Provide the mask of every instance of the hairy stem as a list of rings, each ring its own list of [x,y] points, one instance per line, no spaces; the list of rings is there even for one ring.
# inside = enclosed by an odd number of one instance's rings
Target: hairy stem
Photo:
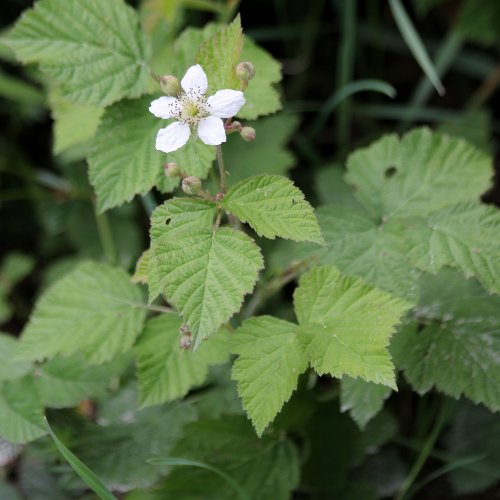
[[[227,192],[226,191],[226,173],[224,163],[221,146],[217,145],[216,147],[215,145],[216,150],[217,162],[218,162],[220,178],[220,191],[223,193]]]
[[[117,263],[117,252],[110,226],[108,217],[105,213],[99,214],[96,213],[96,221],[98,232],[101,242],[102,247],[106,258],[109,263],[113,265]]]

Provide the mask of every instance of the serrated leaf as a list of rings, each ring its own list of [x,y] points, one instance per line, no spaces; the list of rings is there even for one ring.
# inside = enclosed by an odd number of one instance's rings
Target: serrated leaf
[[[232,352],[239,355],[238,359],[233,363],[232,378],[238,382],[238,391],[246,411],[253,423],[259,436],[278,413],[296,388],[299,375],[305,371],[308,365],[308,361],[297,336],[298,325],[269,316],[262,316],[246,320],[234,333],[232,337],[231,348]]]
[[[261,119],[257,122],[249,124],[256,129],[256,141],[246,142],[236,134],[229,136],[227,142],[222,145],[225,164],[228,171],[227,184],[231,186],[253,175],[264,174],[270,174],[285,175],[290,168],[296,163],[293,155],[286,147],[298,125],[298,118],[293,115],[278,114],[273,116]]]
[[[183,321],[177,314],[171,313],[161,315],[148,321],[136,347],[140,398],[140,402],[143,407],[157,404],[183,397],[193,387],[203,383],[208,373],[208,369],[210,365],[222,363],[227,360],[229,354],[227,334],[220,332],[205,342],[195,351],[180,348],[180,335],[179,330]]]
[[[15,361],[16,354],[19,347],[19,343],[17,339],[11,335],[0,332],[0,381],[18,379],[28,374],[33,368],[32,364],[28,362]]]
[[[341,411],[348,411],[360,428],[364,429],[369,421],[382,410],[385,401],[389,396],[391,392],[391,388],[384,385],[371,383],[360,379],[356,379],[348,377],[343,377],[341,383]]]
[[[22,335],[18,355],[19,360],[38,360],[54,357],[59,354],[66,356],[78,352],[84,353],[91,363],[101,363],[114,358],[118,354],[128,350],[141,330],[145,317],[142,293],[139,287],[131,283],[129,275],[122,270],[108,265],[91,262],[86,262],[81,264],[45,292],[38,302],[29,322]]]
[[[101,117],[103,112],[102,108],[86,105],[76,104],[62,98],[57,90],[53,89],[49,94],[49,99],[52,119],[54,120],[53,127],[53,134],[54,138],[53,149],[54,154],[59,154],[77,145],[88,142],[94,137]]]
[[[258,116],[267,115],[279,111],[282,107],[280,95],[273,85],[280,81],[282,77],[281,70],[281,64],[277,61],[266,51],[258,46],[250,38],[246,37],[245,38],[240,60],[245,61],[251,61],[255,68],[255,75],[250,81],[248,86],[244,92],[246,103],[238,114],[239,117],[249,120],[255,120]]]
[[[192,333],[195,347],[205,338],[212,334],[240,308],[245,294],[251,291],[263,266],[263,260],[259,249],[253,240],[242,232],[227,228],[210,229],[203,226],[206,222],[202,221],[202,226],[196,212],[188,212],[173,218],[169,225],[165,225],[165,218],[159,218],[159,223],[153,221],[151,233],[150,292],[150,301],[162,290],[170,301],[182,314]],[[209,209],[212,216],[214,208]]]
[[[397,366],[404,371],[405,376],[415,390],[422,394],[434,387],[449,395],[457,398],[463,394],[476,403],[483,403],[493,411],[500,411],[500,319],[498,313],[500,309],[500,297],[490,296],[473,280],[466,281],[454,271],[446,270],[435,276],[423,275],[421,301],[416,311],[416,318],[426,326],[417,329],[417,325],[412,323],[405,327],[396,335],[391,348]]]
[[[355,195],[367,209],[384,220],[403,217],[426,216],[435,211],[461,202],[478,200],[490,185],[492,174],[492,166],[490,157],[463,140],[435,133],[424,127],[410,131],[400,139],[395,135],[387,135],[366,148],[362,148],[351,154],[347,161],[348,171],[345,180],[355,188]]]
[[[0,435],[13,443],[26,443],[44,435],[47,433],[43,420],[43,409],[38,397],[37,392],[31,377],[24,378],[0,384]]]
[[[299,337],[314,369],[321,375],[327,373],[335,377],[346,375],[353,377],[360,377],[367,381],[383,384],[396,389],[393,365],[387,349],[390,337],[409,304],[367,284],[357,277],[342,276],[334,266],[321,266],[310,271],[302,277],[294,294],[295,311],[300,325]]]
[[[267,434],[259,440],[246,418],[237,416],[226,416],[220,419],[202,420],[188,424],[184,429],[184,436],[173,448],[170,456],[198,461],[221,470],[228,475],[252,498],[263,500],[287,500],[298,484],[299,478],[299,460],[295,446],[287,439]],[[178,468],[171,472],[158,489],[160,495],[176,498],[202,498],[206,500],[235,500],[235,491],[225,480],[207,470],[191,468]]]
[[[74,355],[67,358],[55,358],[39,366],[34,377],[36,387],[42,401],[45,406],[56,408],[65,408],[75,406],[81,401],[91,396],[96,396],[104,392],[112,377],[117,375],[126,367],[127,358],[119,357],[111,362],[96,366],[91,365],[80,355]]]
[[[320,244],[324,243],[319,226],[312,208],[304,198],[303,194],[289,179],[280,176],[260,175],[242,181],[228,191],[222,202],[223,206],[241,220],[248,223],[259,235],[273,239],[277,236],[298,241],[310,241]]]
[[[146,91],[150,77],[147,62],[150,55],[149,43],[140,28],[136,12],[121,0],[88,0],[84,2],[77,0],[39,0],[32,9],[25,12],[10,34],[3,39],[4,43],[13,49],[19,59],[26,63],[35,62],[41,63],[41,69],[61,84],[64,98],[76,103],[105,106],[125,97],[135,98]]]
[[[235,70],[236,66],[239,61],[243,43],[243,36],[239,14],[231,24],[222,27],[206,41],[201,46],[198,50],[196,56],[196,62],[202,66],[207,76],[209,86],[208,91],[209,95],[214,93],[218,90],[225,89],[238,89],[241,83],[236,76]]]
[[[483,285],[487,289],[493,292],[500,293],[500,241],[498,237],[500,233],[500,212],[497,208],[476,203],[467,203],[437,212],[424,221],[415,221],[411,228],[412,247],[408,254],[410,261],[418,268],[434,273],[444,266],[452,266],[458,268],[467,277],[475,276]]]
[[[133,101],[123,101],[116,104],[105,111],[98,129],[91,154],[88,159],[89,165],[89,178],[96,191],[98,212],[101,212],[129,201],[137,194],[146,194],[164,175],[162,165],[164,158],[155,148],[156,136],[159,128],[157,118],[147,111],[151,98],[146,97]]]

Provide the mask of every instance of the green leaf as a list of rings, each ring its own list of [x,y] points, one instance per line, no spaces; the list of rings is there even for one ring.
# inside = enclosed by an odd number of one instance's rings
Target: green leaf
[[[145,316],[142,294],[140,288],[130,282],[130,276],[122,270],[108,265],[85,261],[46,291],[39,300],[30,321],[22,334],[18,358],[25,360],[38,360],[54,357],[59,354],[66,356],[78,352],[84,353],[91,363],[102,363],[129,349],[142,328]]]
[[[240,56],[243,44],[243,36],[239,14],[231,24],[222,27],[212,36],[200,46],[196,55],[196,62],[202,66],[207,76],[209,86],[208,91],[208,95],[212,94],[221,89],[240,89],[240,82],[235,73],[235,68],[240,59]]]
[[[452,266],[458,268],[466,277],[475,276],[487,290],[500,294],[500,241],[498,237],[500,230],[500,212],[497,208],[476,203],[467,203],[437,212],[424,221],[414,222],[408,235],[412,242],[412,247],[408,254],[409,258],[416,267],[434,273],[444,266]]]
[[[162,123],[148,111],[151,98],[145,97],[134,101],[123,101],[118,103],[106,110],[99,126],[91,153],[88,159],[89,163],[89,178],[97,193],[97,209],[101,212],[129,201],[137,194],[146,194],[165,175],[162,166],[165,157],[155,149],[156,135]]]
[[[238,391],[246,411],[256,429],[260,437],[265,428],[274,418],[289,399],[296,388],[299,375],[305,371],[308,365],[308,361],[297,336],[298,325],[269,316],[263,316],[246,320],[232,335],[232,352],[239,355],[238,359],[233,363],[232,378],[238,382]]]
[[[182,349],[179,344],[181,336],[179,332],[182,322],[177,314],[170,313],[161,315],[148,321],[136,347],[140,398],[140,402],[143,407],[160,403],[182,397],[192,388],[203,383],[207,377],[209,365],[224,363],[228,358],[229,352],[227,335],[221,331],[205,342],[195,351]]]
[[[60,83],[64,98],[76,103],[103,106],[107,106],[125,97],[134,98],[146,92],[150,77],[147,62],[150,55],[149,44],[139,26],[138,18],[134,10],[121,0],[87,0],[83,2],[76,0],[39,0],[32,9],[25,12],[9,35],[2,41],[12,49],[23,63],[39,62],[44,72]]]
[[[256,129],[256,140],[252,142],[246,142],[237,134],[228,137],[227,142],[222,145],[225,165],[229,173],[227,181],[230,186],[253,175],[264,174],[270,174],[285,175],[295,163],[295,159],[291,152],[286,149],[286,145],[290,140],[298,125],[298,118],[293,115],[277,114],[277,115],[261,119],[257,122],[249,124]]]
[[[348,411],[360,428],[364,429],[369,421],[382,410],[385,401],[389,396],[391,392],[390,388],[386,386],[347,377],[343,377],[341,384],[341,411]]]
[[[36,439],[47,433],[43,420],[43,409],[36,390],[35,386],[31,377],[24,378],[0,384],[0,435],[13,443],[25,443]]]
[[[222,202],[223,206],[241,220],[248,223],[259,235],[273,239],[277,236],[298,241],[311,241],[320,244],[324,243],[313,209],[305,199],[303,193],[288,179],[284,177],[268,175],[260,175],[242,181],[228,191]]]
[[[491,157],[463,140],[435,133],[425,128],[419,128],[408,133],[400,139],[395,135],[387,135],[368,147],[360,149],[349,156],[346,181],[354,187],[356,196],[366,208],[384,221],[392,218],[426,216],[435,211],[461,202],[478,200],[491,184],[492,170]]]
[[[52,430],[47,421],[46,423],[49,432],[60,453],[73,469],[80,477],[97,495],[97,496],[103,500],[117,500],[115,496],[109,491],[99,477],[90,469],[75,455],[68,449]]]
[[[391,334],[404,313],[409,307],[407,303],[369,285],[358,278],[342,276],[334,266],[323,266],[314,269],[303,275],[294,294],[294,305],[300,327],[299,336],[314,369],[321,375],[327,373],[335,377],[346,375],[363,378],[364,380],[387,385],[392,388],[396,389],[393,367],[387,348]]]
[[[252,498],[263,500],[287,500],[299,482],[299,461],[296,449],[290,441],[282,437],[267,435],[261,439],[257,438],[251,426],[243,416],[227,416],[220,419],[202,420],[188,424],[184,429],[184,436],[175,446],[169,455],[203,463],[215,468],[228,475]],[[157,490],[160,495],[176,498],[202,498],[206,500],[234,500],[235,494],[233,487],[210,471],[197,468],[183,468],[172,471]]]
[[[29,373],[33,368],[31,363],[27,362],[14,361],[19,345],[18,339],[8,334],[0,333],[0,381],[9,380],[14,380],[22,377]]]
[[[237,115],[243,119],[253,120],[260,116],[274,113],[282,108],[280,95],[273,85],[282,80],[281,68],[281,64],[277,61],[266,51],[258,46],[250,38],[246,37],[240,59],[243,61],[249,61],[253,63],[256,71],[254,78],[251,79],[248,86],[244,92],[246,103]]]
[[[252,290],[257,279],[259,270],[263,268],[263,260],[259,249],[251,238],[239,231],[229,228],[220,228],[213,230],[207,223],[212,219],[215,207],[207,201],[204,206],[200,199],[199,205],[208,217],[200,217],[199,212],[183,212],[173,217],[167,226],[165,216],[159,217],[157,210],[153,215],[151,234],[150,289],[150,300],[154,299],[159,292],[164,292],[168,299],[182,314],[192,333],[195,347],[205,338],[212,334],[240,308],[245,294]],[[161,210],[169,210],[173,205],[166,203]]]
[[[66,100],[61,97],[59,92],[54,89],[50,92],[49,97],[52,119],[54,120],[53,127],[53,134],[54,138],[53,151],[56,155],[61,153],[77,145],[89,142],[95,135],[103,111],[100,107],[86,105],[76,104]]]
[[[422,394],[434,387],[450,396],[457,397],[464,395],[476,403],[483,403],[494,412],[500,410],[500,321],[498,313],[500,309],[500,298],[496,296],[489,296],[479,284],[472,280],[465,281],[459,274],[447,269],[436,276],[424,275],[422,281],[422,291],[420,304],[416,310],[416,318],[425,326],[417,329],[417,325],[412,323],[405,327],[395,336],[391,349],[397,366],[404,371],[405,377],[416,391]]]
[[[147,284],[148,280],[148,270],[149,266],[150,250],[148,249],[143,252],[140,257],[136,264],[135,272],[131,279],[132,282],[135,283]]]
[[[458,18],[456,27],[457,31],[470,40],[487,45],[498,45],[499,38],[498,27],[498,21],[500,18],[500,4],[495,0],[465,0],[463,7]]]
[[[92,366],[80,355],[74,355],[67,358],[56,358],[41,365],[37,370],[35,376],[35,383],[41,399],[45,406],[56,408],[63,408],[75,406],[81,401],[91,396],[96,396],[104,392],[112,377],[117,375],[125,368],[127,359],[118,358],[109,363],[96,366]]]

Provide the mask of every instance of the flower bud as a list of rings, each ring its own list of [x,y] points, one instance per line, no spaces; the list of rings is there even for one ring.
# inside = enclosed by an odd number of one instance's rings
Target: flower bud
[[[183,349],[188,350],[191,348],[192,342],[192,337],[191,333],[183,335],[182,334],[180,341],[180,348]]]
[[[245,126],[241,130],[240,134],[242,138],[246,141],[254,141],[256,137],[256,132],[254,128]]]
[[[163,169],[164,167],[164,172],[166,177],[180,177],[182,176],[182,172],[180,168],[177,163],[173,162],[169,162],[169,163],[164,164]]]
[[[182,183],[182,190],[187,194],[194,195],[199,193],[201,189],[201,181],[198,177],[192,176],[188,176],[183,178]]]
[[[252,79],[255,75],[255,69],[254,65],[250,62],[240,62],[236,67],[236,76],[241,80],[245,82],[247,82]]]
[[[180,91],[180,85],[179,81],[175,76],[169,75],[165,75],[160,78],[160,85],[164,93],[169,96],[177,96]]]

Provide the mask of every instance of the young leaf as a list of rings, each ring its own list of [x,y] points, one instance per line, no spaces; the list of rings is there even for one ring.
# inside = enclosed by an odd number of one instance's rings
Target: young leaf
[[[435,277],[423,275],[421,300],[416,316],[428,325],[417,331],[416,324],[411,324],[402,329],[395,337],[391,348],[397,367],[403,370],[406,378],[418,393],[425,393],[433,387],[449,395],[457,398],[463,394],[476,403],[483,403],[494,412],[500,410],[500,321],[498,313],[500,309],[500,298],[496,296],[489,296],[476,281],[466,280],[453,271],[447,269]]]
[[[383,220],[393,218],[426,216],[435,211],[465,201],[476,201],[487,189],[491,183],[492,171],[491,157],[462,140],[435,133],[425,128],[419,128],[411,131],[400,139],[394,135],[385,136],[367,148],[360,149],[349,156],[347,164],[348,170],[346,181],[355,187],[355,194],[367,209]]]
[[[500,211],[496,208],[476,203],[464,203],[448,209],[442,210],[429,217],[427,221],[414,222],[411,229],[413,246],[408,255],[413,264],[419,268],[434,273],[444,266],[452,266],[458,268],[466,277],[475,276],[487,290],[500,294],[500,241],[498,237],[500,233]]]
[[[298,325],[269,316],[263,316],[246,320],[232,335],[231,351],[239,356],[233,365],[232,378],[238,382],[238,391],[246,411],[256,429],[258,435],[261,436],[264,429],[274,418],[296,388],[299,375],[306,370],[308,363],[297,335]]]
[[[236,76],[235,68],[240,59],[241,50],[243,45],[243,35],[241,27],[240,17],[238,15],[231,24],[222,27],[199,48],[196,56],[196,60],[203,68],[207,76],[209,86],[208,91],[208,96],[222,89],[238,89],[241,83]]]
[[[348,377],[343,377],[341,383],[341,411],[348,411],[360,428],[364,429],[369,421],[382,410],[384,402],[389,396],[391,392],[390,388],[384,385],[376,384],[359,379],[355,379]]]
[[[141,331],[145,316],[142,294],[140,288],[130,282],[130,277],[122,270],[103,264],[87,262],[81,264],[45,292],[40,299],[30,320],[22,335],[17,358],[25,360],[39,360],[53,357],[59,354],[68,355],[77,352],[83,352],[91,363],[100,363],[112,359],[118,354],[127,351],[132,345],[137,335]]]
[[[97,209],[101,212],[130,200],[137,194],[146,194],[164,175],[162,167],[163,158],[155,148],[156,135],[159,128],[158,120],[147,110],[152,98],[146,97],[132,101],[123,101],[118,103],[106,110],[99,126],[91,153],[88,159],[89,163],[89,178],[96,191],[97,197]]]
[[[241,232],[230,228],[206,229],[197,226],[196,216],[180,215],[178,219],[173,219],[170,225],[153,223],[151,232],[152,236],[150,270],[150,301],[162,290],[171,303],[180,310],[192,333],[195,347],[205,338],[212,334],[240,308],[245,294],[252,290],[257,279],[259,270],[263,268],[263,260],[259,249],[251,238]],[[186,226],[195,227],[197,232],[186,230]]]
[[[226,362],[229,353],[227,336],[224,332],[220,332],[201,344],[200,348],[195,351],[182,349],[179,344],[180,340],[179,330],[183,322],[177,314],[171,313],[161,315],[148,321],[136,347],[140,398],[140,402],[143,407],[156,404],[182,397],[187,394],[191,388],[204,382],[210,365]]]
[[[36,390],[35,386],[31,377],[27,377],[13,381],[0,383],[0,435],[12,443],[25,443],[36,439],[47,433],[43,420],[43,409]]]
[[[396,389],[393,367],[387,348],[391,334],[404,313],[408,309],[409,304],[369,285],[358,278],[342,276],[334,266],[323,266],[311,270],[302,277],[294,295],[295,311],[300,325],[299,336],[313,367],[320,375],[327,373],[335,377],[346,375],[385,385]]]
[[[76,0],[39,0],[32,9],[25,12],[10,34],[3,39],[4,43],[13,49],[19,59],[25,63],[36,62],[41,63],[41,69],[61,84],[64,98],[76,103],[102,106],[106,106],[125,97],[133,98],[145,93],[150,77],[147,62],[150,55],[149,44],[139,26],[138,18],[135,11],[121,0],[87,0],[83,2]]]
[[[223,206],[241,220],[248,223],[259,235],[273,239],[277,236],[298,241],[311,241],[320,244],[324,243],[319,226],[312,208],[304,198],[303,193],[288,179],[284,177],[267,175],[260,175],[242,181],[229,190],[223,200]]]

